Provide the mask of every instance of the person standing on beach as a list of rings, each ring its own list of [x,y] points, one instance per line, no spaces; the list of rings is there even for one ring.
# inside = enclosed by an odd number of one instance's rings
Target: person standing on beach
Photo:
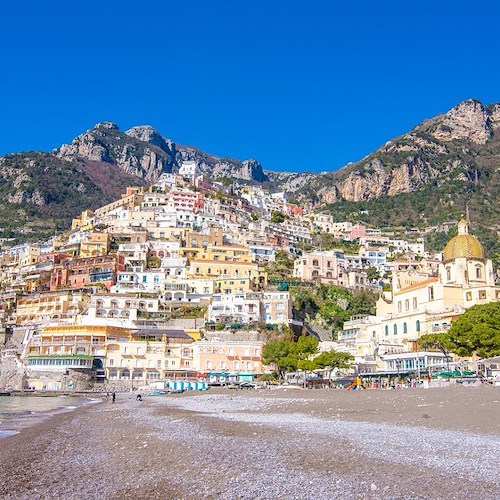
[[[114,391],[112,394],[112,403],[115,403],[116,398],[116,394]]]

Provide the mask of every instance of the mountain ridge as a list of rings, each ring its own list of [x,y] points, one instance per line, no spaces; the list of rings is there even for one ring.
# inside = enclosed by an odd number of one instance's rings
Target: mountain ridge
[[[7,218],[0,230],[8,229],[3,235],[19,238],[34,237],[43,233],[30,231],[26,214],[50,221],[50,212],[45,207],[56,202],[57,222],[48,224],[58,230],[80,211],[88,208],[93,209],[118,197],[127,185],[144,185],[153,183],[162,173],[176,171],[184,160],[195,160],[203,172],[212,179],[223,177],[231,178],[236,186],[250,183],[261,185],[274,191],[286,191],[290,199],[312,210],[325,208],[341,217],[360,219],[360,212],[372,211],[368,221],[375,225],[402,224],[424,225],[464,214],[466,204],[484,224],[490,224],[494,232],[498,229],[499,212],[497,203],[492,202],[500,197],[498,166],[500,162],[500,103],[484,106],[479,100],[469,99],[458,104],[448,112],[423,121],[410,131],[388,141],[378,149],[358,161],[331,172],[278,172],[264,169],[256,159],[242,160],[220,157],[203,151],[196,147],[177,144],[149,125],[135,126],[122,132],[114,122],[101,122],[50,153],[41,152],[15,153],[0,158],[0,192],[2,200],[0,213]],[[58,191],[72,198],[67,203],[67,215],[62,214],[63,197],[53,195]],[[56,186],[44,186],[40,179],[47,181],[46,169],[55,169],[51,181]],[[20,227],[13,227],[10,222],[17,212],[24,214]],[[434,205],[425,207],[421,199],[424,192]],[[69,184],[63,180],[65,168],[71,180]],[[397,209],[399,201],[405,209]],[[386,207],[393,207],[387,214]]]

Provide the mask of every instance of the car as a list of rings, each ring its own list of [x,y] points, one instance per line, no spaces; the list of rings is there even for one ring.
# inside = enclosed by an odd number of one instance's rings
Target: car
[[[239,387],[242,389],[253,389],[257,386],[253,383],[249,382],[243,382],[239,384]]]

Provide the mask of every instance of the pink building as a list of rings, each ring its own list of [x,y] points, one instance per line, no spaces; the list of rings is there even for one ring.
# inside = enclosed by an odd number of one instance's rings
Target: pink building
[[[188,190],[174,189],[169,192],[169,201],[171,201],[176,209],[186,210],[195,213],[197,213],[204,210],[205,202],[204,195],[201,193]]]
[[[350,228],[348,232],[350,240],[354,240],[366,236],[366,228],[364,224],[359,224],[354,225]]]
[[[334,280],[339,286],[346,286],[342,283],[347,283],[346,262],[343,251],[338,250],[329,250],[331,251],[316,252],[305,254],[301,257],[295,260],[294,265],[294,276],[303,280]]]
[[[242,341],[230,341],[214,338],[210,340],[197,341],[193,346],[194,366],[200,371],[200,377],[206,376],[209,382],[228,382],[232,380],[253,380],[259,375],[263,373],[262,354],[263,342],[250,340]]]

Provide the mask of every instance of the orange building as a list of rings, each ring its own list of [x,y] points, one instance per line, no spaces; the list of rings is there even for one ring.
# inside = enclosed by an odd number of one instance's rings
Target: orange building
[[[102,256],[79,258],[64,261],[60,264],[55,266],[52,272],[50,283],[50,290],[54,291],[61,288],[68,288],[73,289],[101,283],[109,290],[116,282],[117,273],[125,270],[123,255],[110,255],[108,256]]]

